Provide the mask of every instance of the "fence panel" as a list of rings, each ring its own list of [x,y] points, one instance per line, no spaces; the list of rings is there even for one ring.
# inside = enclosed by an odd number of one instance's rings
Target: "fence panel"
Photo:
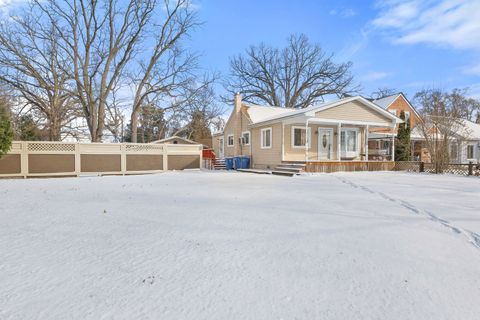
[[[8,154],[0,159],[0,177],[23,177],[48,176],[74,176],[94,174],[98,175],[155,173],[170,170],[179,170],[195,168],[200,168],[202,161],[202,145],[148,144],[123,143],[121,144],[95,143],[34,142],[24,142],[14,141]]]
[[[435,166],[435,164],[431,163],[418,162],[414,161],[396,161],[395,164],[395,171],[423,172],[430,173],[437,173]],[[480,165],[471,163],[464,163],[462,164],[450,164],[439,173],[453,174],[456,175],[468,176],[471,175],[480,176]]]

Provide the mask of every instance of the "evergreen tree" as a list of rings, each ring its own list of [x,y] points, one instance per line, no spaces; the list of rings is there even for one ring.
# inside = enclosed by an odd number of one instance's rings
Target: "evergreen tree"
[[[38,141],[42,140],[42,135],[41,131],[38,127],[31,115],[22,115],[19,119],[17,123],[17,134],[19,139],[23,141]]]
[[[13,138],[13,133],[14,135],[12,124],[10,118],[9,112],[7,108],[7,103],[2,99],[0,99],[0,158],[10,150],[11,145]]]
[[[405,112],[401,110],[400,117],[403,121],[404,119],[404,123],[400,124],[398,129],[397,136],[395,143],[395,161],[408,161],[410,154],[410,134],[411,130],[410,125],[410,119],[405,120]]]
[[[187,126],[186,131],[186,136],[190,139],[196,141],[201,141],[202,139],[206,139],[211,138],[211,131],[210,129],[204,113],[200,111],[194,111],[190,122]]]
[[[165,138],[165,127],[164,110],[151,105],[146,105],[141,108],[139,116],[139,123],[140,125],[137,129],[137,142],[142,143],[148,143],[157,140]],[[125,136],[125,142],[132,142],[132,137],[131,122],[127,126]]]

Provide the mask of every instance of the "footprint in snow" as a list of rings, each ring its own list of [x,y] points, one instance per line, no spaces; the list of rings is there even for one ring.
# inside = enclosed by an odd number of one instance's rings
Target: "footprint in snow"
[[[143,279],[142,283],[147,284],[153,285],[153,284],[155,281],[155,276],[150,276],[148,277],[144,279]]]

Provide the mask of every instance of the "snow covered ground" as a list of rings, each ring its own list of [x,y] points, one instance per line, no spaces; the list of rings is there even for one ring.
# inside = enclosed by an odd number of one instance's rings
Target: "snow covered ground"
[[[140,176],[57,179],[0,180],[0,319],[436,319],[480,319],[480,178],[392,173],[344,173],[304,176],[294,178],[223,172],[174,172],[165,174]]]

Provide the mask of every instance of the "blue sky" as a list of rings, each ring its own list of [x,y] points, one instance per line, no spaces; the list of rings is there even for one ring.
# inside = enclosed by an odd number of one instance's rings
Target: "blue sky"
[[[204,68],[221,72],[224,76],[228,74],[229,57],[243,52],[249,45],[263,42],[275,46],[283,46],[288,35],[292,33],[305,33],[312,42],[318,43],[327,51],[335,53],[338,61],[352,61],[355,78],[363,89],[362,94],[368,94],[380,87],[390,87],[402,91],[410,97],[423,88],[439,88],[446,89],[470,87],[470,95],[480,98],[480,0],[463,1],[459,0],[367,1],[342,0],[338,1],[236,0],[227,1],[215,0],[195,0],[199,16],[205,24],[193,33],[189,46],[202,54],[201,62]]]

